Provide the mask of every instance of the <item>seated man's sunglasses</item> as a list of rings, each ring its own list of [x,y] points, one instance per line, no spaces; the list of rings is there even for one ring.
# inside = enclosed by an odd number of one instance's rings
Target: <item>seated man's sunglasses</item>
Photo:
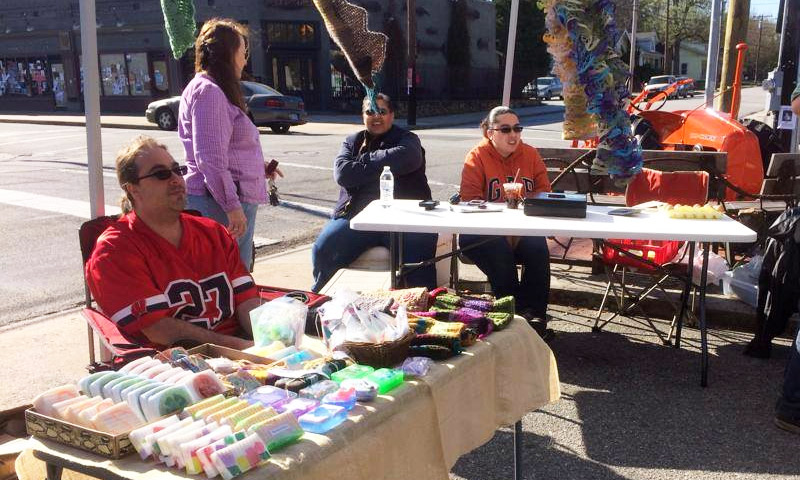
[[[177,165],[169,169],[161,169],[147,175],[142,176],[137,178],[136,180],[139,181],[146,178],[153,177],[157,179],[162,181],[170,179],[173,173],[181,177],[185,175],[188,171],[188,167],[184,165]]]
[[[498,128],[494,128],[490,130],[497,131],[499,131],[504,134],[508,134],[512,132],[512,130],[517,133],[519,133],[523,131],[523,127],[520,125],[509,126],[505,125]]]
[[[377,111],[372,109],[365,110],[364,113],[365,115],[370,116],[379,115],[383,116],[387,114],[388,110],[384,108],[378,108]]]

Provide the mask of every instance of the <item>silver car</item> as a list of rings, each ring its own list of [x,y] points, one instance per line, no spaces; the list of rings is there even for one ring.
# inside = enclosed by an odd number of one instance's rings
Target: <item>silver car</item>
[[[288,132],[291,126],[301,125],[308,122],[308,115],[304,108],[304,103],[301,98],[283,95],[276,90],[266,85],[255,82],[241,81],[241,87],[243,96],[248,109],[248,115],[256,126],[269,126],[273,132],[282,134]],[[163,130],[177,130],[177,124],[180,96],[176,96],[151,102],[148,106],[145,113],[147,120],[158,125]]]
[[[536,81],[537,96],[546,100],[550,100],[553,97],[558,97],[563,100],[563,87],[558,77],[539,77]]]

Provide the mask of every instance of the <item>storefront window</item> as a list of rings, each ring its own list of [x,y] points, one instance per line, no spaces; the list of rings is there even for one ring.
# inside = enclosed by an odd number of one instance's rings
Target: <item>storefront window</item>
[[[104,96],[125,96],[129,95],[124,55],[122,54],[104,54],[100,56],[100,73]]]
[[[166,92],[169,88],[169,84],[167,74],[167,65],[165,61],[153,61],[153,77],[155,89],[159,91]]]
[[[146,53],[132,53],[125,55],[127,63],[128,75],[131,95],[136,96],[151,96],[151,86]]]
[[[266,36],[265,40],[270,45],[288,45],[308,47],[314,48],[317,41],[315,27],[313,24],[303,23],[266,22],[265,28]]]
[[[51,68],[52,74],[51,76],[52,80],[55,103],[57,107],[64,107],[66,104],[65,81],[64,68],[63,64],[58,63],[54,63]]]
[[[0,95],[14,95],[35,96],[51,94],[53,91],[48,70],[50,69],[46,58],[32,58],[0,58]]]

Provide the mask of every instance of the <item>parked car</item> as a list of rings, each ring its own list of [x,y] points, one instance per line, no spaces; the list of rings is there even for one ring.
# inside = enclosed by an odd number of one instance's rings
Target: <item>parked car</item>
[[[693,81],[690,77],[684,76],[678,76],[677,79],[678,81],[685,80],[689,80],[689,82],[681,85],[679,85],[677,96],[685,98],[690,97],[694,98],[694,92],[696,88]]]
[[[287,133],[291,127],[307,123],[308,115],[304,108],[304,103],[301,98],[283,95],[276,90],[266,85],[255,82],[241,81],[241,87],[243,96],[248,109],[248,115],[256,126],[268,126],[276,133]],[[158,125],[163,130],[177,130],[177,124],[180,96],[176,96],[151,102],[148,106],[145,113],[147,120]]]
[[[664,75],[662,76],[657,76],[651,77],[645,85],[644,89],[647,93],[647,97],[648,99],[665,90],[670,85],[676,82],[677,78],[672,75]],[[668,98],[677,98],[677,92],[670,95]]]
[[[558,77],[539,77],[536,81],[536,89],[538,97],[549,101],[552,97],[558,97],[563,100],[563,87]]]

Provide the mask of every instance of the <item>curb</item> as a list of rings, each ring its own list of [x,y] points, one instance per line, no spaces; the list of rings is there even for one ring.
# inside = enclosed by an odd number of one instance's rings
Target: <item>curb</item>
[[[85,127],[85,121],[69,120],[45,120],[21,118],[21,119],[0,118],[0,123],[14,123],[25,124],[48,125],[71,126],[76,126]],[[135,129],[146,130],[158,130],[157,125],[137,125],[101,122],[101,128]]]

